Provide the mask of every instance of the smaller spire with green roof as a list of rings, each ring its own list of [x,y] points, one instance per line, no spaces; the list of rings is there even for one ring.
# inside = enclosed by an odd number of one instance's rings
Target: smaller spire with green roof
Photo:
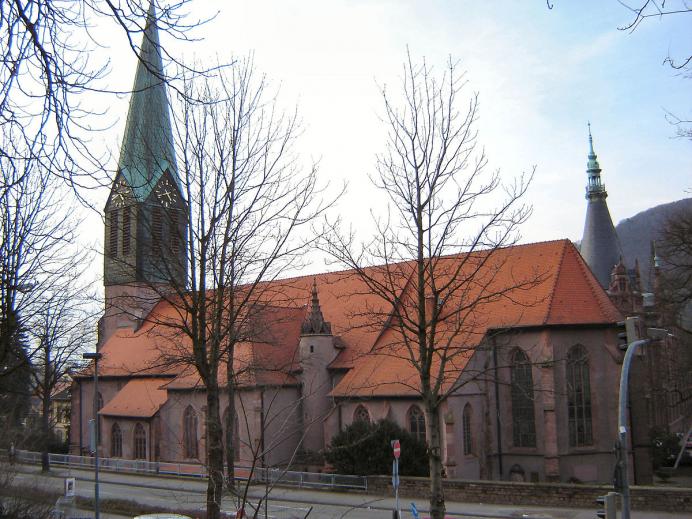
[[[604,186],[601,182],[600,174],[601,170],[598,160],[593,148],[593,141],[590,122],[588,122],[589,140],[589,150],[587,166],[588,183],[586,187],[586,198],[590,199],[594,197],[603,198],[607,198],[607,193]]]

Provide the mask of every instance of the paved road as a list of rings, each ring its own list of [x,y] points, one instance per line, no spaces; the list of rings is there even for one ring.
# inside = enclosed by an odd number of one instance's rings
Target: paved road
[[[309,519],[391,519],[394,502],[393,498],[359,494],[280,488],[273,488],[270,494],[269,515],[279,519],[291,516],[291,509],[314,507]],[[101,473],[100,499],[124,499],[161,507],[188,510],[200,509],[204,506],[206,487],[205,481],[197,480],[115,473]],[[510,506],[447,502],[447,512],[458,519],[591,519],[595,517],[595,510],[530,507],[517,508]],[[64,477],[75,477],[77,481],[77,494],[90,498],[93,494],[93,472],[84,470],[54,469],[49,476],[43,476],[36,466],[19,466],[16,482],[23,485],[35,485],[61,492]],[[632,519],[690,519],[688,514],[669,514],[657,512],[632,512]],[[250,502],[256,502],[265,493],[262,487],[254,486],[249,489]],[[411,499],[401,501],[403,519],[412,518],[409,508]],[[415,503],[423,518],[428,508],[425,499],[415,499]],[[232,510],[231,499],[225,498],[223,502],[224,509]]]

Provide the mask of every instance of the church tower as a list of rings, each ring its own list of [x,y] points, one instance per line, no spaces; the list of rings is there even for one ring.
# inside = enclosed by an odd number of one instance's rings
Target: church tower
[[[185,289],[187,268],[186,223],[187,205],[183,197],[177,169],[167,93],[155,9],[152,1],[149,8],[129,107],[116,175],[105,209],[104,265],[105,313],[100,326],[100,343],[121,327],[136,328],[164,293]]]
[[[618,238],[606,203],[607,193],[600,177],[601,169],[593,148],[593,141],[589,122],[589,150],[587,168],[588,182],[586,188],[587,209],[584,230],[580,250],[582,256],[602,286],[607,289],[610,283],[610,277],[614,266],[619,263],[622,253]]]
[[[328,367],[339,353],[331,327],[330,323],[326,321],[320,307],[317,284],[315,278],[312,288],[310,305],[307,309],[305,320],[302,324],[299,346],[301,393],[300,407],[302,424],[304,429],[303,446],[306,450],[317,451],[323,450],[327,442],[323,425],[323,421],[333,406],[333,400],[327,396],[333,388],[331,376]]]

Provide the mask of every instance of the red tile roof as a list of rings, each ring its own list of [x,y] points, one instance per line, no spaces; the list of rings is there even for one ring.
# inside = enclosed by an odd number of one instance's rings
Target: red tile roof
[[[394,327],[383,326],[391,314],[392,305],[375,294],[355,271],[342,271],[266,282],[259,287],[265,315],[261,316],[262,335],[255,340],[237,345],[234,362],[242,386],[297,384],[297,353],[301,323],[305,317],[313,280],[317,282],[320,306],[325,319],[330,322],[340,350],[330,368],[351,369],[333,391],[334,396],[408,395],[417,393],[418,381],[409,356]],[[446,383],[451,383],[463,369],[473,351],[490,329],[536,326],[613,323],[621,318],[571,242],[560,240],[442,258],[436,264],[436,276],[439,283],[453,279],[451,272],[458,267],[471,281],[460,294],[466,300],[473,300],[485,293],[496,294],[459,313],[465,325],[459,330],[441,328],[439,337],[452,340],[458,346],[445,369]],[[190,357],[190,339],[160,324],[167,319],[180,323],[182,319],[174,305],[161,301],[138,332],[121,329],[103,345],[99,371],[102,376],[150,377],[154,374],[171,376],[167,389],[191,389],[201,384],[197,372],[182,362],[170,363],[170,357]],[[411,290],[413,262],[404,262],[388,266],[374,266],[366,269],[372,283],[398,287],[399,301],[404,301]],[[219,381],[225,383],[225,370],[221,370]],[[521,284],[539,277],[540,283]],[[448,307],[460,303],[449,299]]]
[[[439,284],[451,279],[448,273],[463,261],[468,262],[460,274],[474,272],[456,299],[444,302],[449,307],[458,308],[466,301],[475,302],[472,307],[455,314],[455,318],[440,325],[437,332],[437,344],[443,344],[449,340],[450,348],[441,348],[432,367],[433,376],[443,381],[443,391],[455,382],[476,348],[490,329],[585,324],[606,324],[621,320],[622,316],[606,295],[572,243],[565,240],[518,246],[496,250],[489,256],[487,252],[443,258],[436,266],[436,280]],[[369,353],[361,356],[331,393],[337,397],[415,396],[419,394],[420,382],[415,365],[420,359],[414,343],[407,346],[398,326],[393,326],[382,335]],[[442,372],[440,356],[447,362]]]
[[[156,378],[134,378],[127,383],[99,412],[100,415],[107,416],[114,416],[140,418],[149,418],[155,415],[159,409],[167,399],[167,392],[160,387],[166,381]]]
[[[298,382],[293,373],[300,368],[297,357],[301,323],[305,317],[306,307],[294,308],[265,307],[255,315],[260,327],[253,341],[236,344],[234,359],[234,371],[237,377],[236,384],[240,387],[296,385]],[[190,389],[202,386],[201,379],[196,369],[189,368],[184,370],[165,387],[172,390]],[[220,385],[225,386],[227,379],[225,363],[219,369],[218,378]]]

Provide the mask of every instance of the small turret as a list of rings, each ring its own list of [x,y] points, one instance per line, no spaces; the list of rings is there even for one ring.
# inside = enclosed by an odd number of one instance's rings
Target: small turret
[[[316,280],[313,280],[311,303],[310,311],[301,327],[301,335],[331,335],[331,326],[329,322],[325,321],[321,309],[318,296]]]
[[[325,446],[325,440],[322,422],[329,413],[333,406],[333,401],[328,395],[333,387],[333,382],[328,367],[337,355],[339,351],[335,344],[335,338],[332,334],[330,323],[325,320],[321,310],[318,295],[316,279],[313,279],[310,307],[302,324],[299,350],[302,412],[301,417],[304,425],[313,424],[305,427],[303,446],[306,450],[319,451],[323,450]]]

